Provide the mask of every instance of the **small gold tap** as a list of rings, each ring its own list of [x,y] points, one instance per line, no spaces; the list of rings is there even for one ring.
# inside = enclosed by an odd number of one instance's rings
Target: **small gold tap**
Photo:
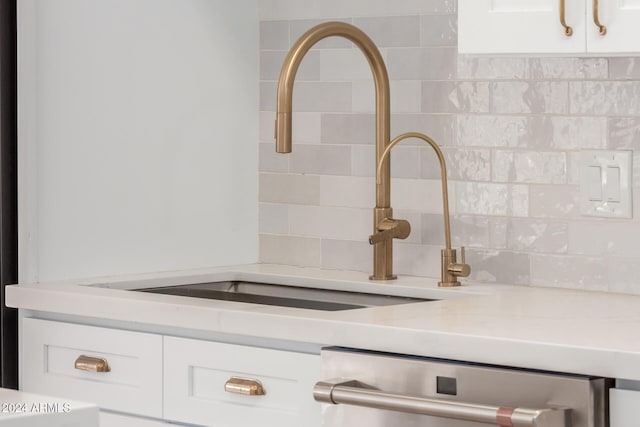
[[[378,169],[378,175],[376,183],[376,206],[374,210],[374,237],[370,240],[373,245],[373,274],[369,279],[376,280],[390,280],[395,278],[392,267],[392,238],[405,238],[409,235],[410,227],[407,221],[392,220],[392,210],[390,206],[390,160],[382,155],[390,140],[390,94],[388,74],[381,54],[371,39],[363,32],[352,25],[341,22],[327,22],[313,27],[300,37],[290,50],[284,62],[279,79],[277,93],[277,110],[275,130],[276,148],[277,153],[291,153],[292,140],[292,96],[295,77],[300,64],[309,49],[319,41],[330,36],[344,37],[354,43],[364,54],[370,66],[375,84],[376,100],[376,165]]]
[[[440,164],[441,172],[445,242],[445,248],[441,252],[441,281],[437,284],[442,287],[460,286],[460,282],[456,278],[469,276],[471,270],[469,265],[465,263],[465,256],[464,247],[461,247],[461,263],[457,263],[456,250],[451,248],[451,235],[446,165],[443,153],[435,141],[426,135],[415,132],[409,132],[401,135],[392,140],[387,146],[379,160],[376,171],[376,178],[377,182],[381,178],[382,170],[382,163],[390,153],[392,148],[401,141],[408,138],[417,138],[422,140],[428,144],[435,150]],[[375,238],[376,234],[370,236],[370,242]],[[388,231],[381,231],[379,235]]]

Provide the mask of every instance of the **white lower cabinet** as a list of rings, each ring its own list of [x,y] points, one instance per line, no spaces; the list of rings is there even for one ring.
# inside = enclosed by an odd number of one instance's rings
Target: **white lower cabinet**
[[[636,390],[628,390],[615,388],[610,390],[610,427],[636,427],[639,425],[640,415],[640,391]]]
[[[21,390],[96,404],[103,410],[100,417],[101,427],[154,427],[182,425],[213,427],[245,427],[257,425],[285,427],[319,427],[321,423],[321,408],[312,398],[313,385],[320,379],[320,355],[198,340],[31,318],[23,318],[21,333]],[[259,383],[265,393],[249,394],[254,389]]]
[[[169,427],[171,426],[176,427],[176,424],[171,424],[161,421],[145,419],[140,417],[117,414],[102,411],[100,414],[100,427]]]
[[[320,376],[320,356],[293,352],[179,338],[165,337],[164,348],[165,365],[164,378],[165,402],[165,419],[214,427],[246,427],[258,425],[285,427],[311,427],[320,426],[320,404],[315,402],[312,397],[313,386]],[[259,384],[265,394],[244,394]]]
[[[29,318],[24,318],[22,325],[21,348],[22,375],[20,387],[24,391],[96,403],[100,408],[158,418],[162,418],[162,336],[157,335]],[[109,366],[107,372],[99,372],[101,360]]]

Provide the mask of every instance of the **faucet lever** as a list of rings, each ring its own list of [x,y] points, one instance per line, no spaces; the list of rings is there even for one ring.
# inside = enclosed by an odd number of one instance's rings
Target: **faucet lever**
[[[454,276],[459,277],[466,277],[470,275],[470,267],[465,261],[465,249],[462,245],[460,249],[461,251],[461,263],[455,263],[455,250],[454,253],[453,262],[447,266],[447,271]]]
[[[408,237],[411,230],[410,223],[405,220],[399,220],[388,218],[386,218],[380,222],[377,227],[377,232],[369,236],[369,243],[372,245],[383,241],[389,239],[395,238],[404,239]]]

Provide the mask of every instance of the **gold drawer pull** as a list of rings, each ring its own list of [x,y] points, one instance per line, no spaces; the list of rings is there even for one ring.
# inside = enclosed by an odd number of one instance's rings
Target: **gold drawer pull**
[[[265,395],[265,391],[262,384],[259,380],[237,377],[231,377],[225,384],[224,388],[226,392],[247,395],[258,396]]]
[[[573,29],[569,26],[567,24],[565,18],[565,0],[560,0],[559,10],[560,16],[560,22],[564,29],[565,34],[567,37],[571,37],[573,33]]]
[[[110,372],[111,369],[106,359],[97,357],[93,357],[85,355],[80,355],[76,360],[74,365],[75,369],[84,371],[97,372]]]
[[[600,23],[599,16],[599,4],[598,0],[593,0],[593,18],[594,24],[598,27],[598,31],[601,36],[602,36],[606,35],[607,31],[607,30],[606,26],[605,26]]]

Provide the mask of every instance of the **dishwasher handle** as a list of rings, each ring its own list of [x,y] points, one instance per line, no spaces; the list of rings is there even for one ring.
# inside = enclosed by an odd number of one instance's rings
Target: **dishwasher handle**
[[[316,401],[333,404],[343,404],[438,417],[492,424],[502,427],[571,427],[570,409],[564,408],[549,408],[541,409],[519,408],[503,406],[491,406],[443,400],[380,391],[354,380],[338,379],[318,382],[314,386],[313,394]]]

